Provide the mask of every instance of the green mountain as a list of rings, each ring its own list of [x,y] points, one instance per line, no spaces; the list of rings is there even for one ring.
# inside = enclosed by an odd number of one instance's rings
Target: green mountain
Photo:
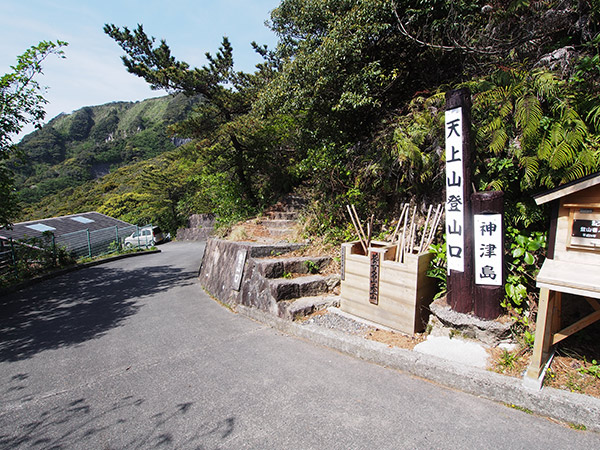
[[[16,185],[20,202],[25,206],[38,202],[67,188],[75,187],[108,174],[125,165],[149,159],[175,148],[185,141],[168,135],[167,126],[187,118],[201,97],[187,97],[181,93],[137,102],[116,102],[98,106],[85,107],[70,114],[60,114],[41,128],[24,137],[18,146],[21,156],[12,160],[10,164],[15,173]]]

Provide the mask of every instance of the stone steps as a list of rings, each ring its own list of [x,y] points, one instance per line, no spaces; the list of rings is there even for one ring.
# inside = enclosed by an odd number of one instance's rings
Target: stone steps
[[[258,308],[284,318],[293,319],[339,303],[338,299],[332,293],[340,282],[340,276],[319,274],[331,261],[331,257],[284,257],[280,256],[302,247],[302,244],[282,243],[294,232],[298,217],[298,211],[307,204],[301,197],[287,196],[264,213],[263,217],[253,222],[253,227],[247,227],[250,232],[260,228],[260,243],[251,244],[247,241],[229,242],[218,240],[209,241],[200,276],[205,289],[225,304],[237,303]],[[241,267],[239,261],[244,261],[244,250],[247,256],[246,263]],[[232,291],[232,277],[234,273],[237,278]]]
[[[294,211],[268,211],[266,214],[269,220],[273,221],[278,220],[296,221],[298,217],[298,212]]]
[[[278,302],[279,314],[280,317],[293,320],[302,317],[304,317],[314,312],[326,309],[330,307],[339,307],[340,301],[339,296],[329,295],[324,295],[320,296],[315,296],[299,298],[292,301],[282,301]]]
[[[309,274],[312,272],[322,270],[325,266],[331,262],[331,258],[327,257],[291,257],[287,258],[271,258],[262,260],[257,263],[258,270],[267,278],[282,278],[286,273],[295,274]]]
[[[270,292],[275,301],[288,300],[294,300],[303,297],[310,297],[330,292],[339,282],[339,276],[335,275],[324,276],[322,275],[310,275],[293,279],[279,278],[270,280]]]
[[[298,196],[289,195],[263,213],[265,218],[261,220],[260,224],[265,227],[271,236],[277,238],[292,234],[297,223],[298,215],[299,211],[306,205],[306,201]]]
[[[277,219],[272,220],[260,220],[260,224],[270,229],[272,228],[279,229],[291,229],[297,224],[297,220]]]

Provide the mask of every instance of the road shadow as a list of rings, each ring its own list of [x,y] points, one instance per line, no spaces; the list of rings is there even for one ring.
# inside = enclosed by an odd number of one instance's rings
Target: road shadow
[[[96,266],[67,274],[41,283],[19,292],[13,293],[0,301],[0,362],[27,359],[41,351],[75,345],[100,336],[119,325],[126,319],[137,312],[142,305],[142,298],[176,287],[194,283],[196,272],[170,266],[155,266],[129,270],[107,266]]]
[[[191,402],[169,404],[164,411],[154,411],[145,399],[134,396],[125,396],[100,409],[84,398],[78,398],[63,404],[53,406],[35,415],[30,416],[22,425],[16,428],[6,423],[0,432],[0,448],[13,448],[21,446],[59,449],[66,448],[113,448],[112,445],[125,449],[170,448],[220,448],[219,443],[227,439],[234,433],[236,426],[236,417],[228,417],[221,419],[214,418],[207,421],[199,421],[194,425],[197,415],[201,413],[201,406]],[[109,447],[106,442],[112,440],[113,444]]]

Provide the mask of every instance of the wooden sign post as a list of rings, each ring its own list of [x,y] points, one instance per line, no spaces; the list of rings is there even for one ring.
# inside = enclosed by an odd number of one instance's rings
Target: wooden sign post
[[[477,192],[471,195],[474,223],[474,257],[475,261],[474,276],[475,281],[474,294],[474,314],[478,317],[489,320],[496,319],[502,312],[501,304],[504,294],[504,258],[503,199],[504,193],[500,191]]]
[[[465,88],[451,91],[446,94],[445,132],[446,146],[446,236],[448,269],[447,282],[448,288],[447,301],[451,308],[457,312],[470,313],[473,309],[473,231],[470,202],[471,178],[471,139],[470,135],[471,123],[471,106],[470,91]]]

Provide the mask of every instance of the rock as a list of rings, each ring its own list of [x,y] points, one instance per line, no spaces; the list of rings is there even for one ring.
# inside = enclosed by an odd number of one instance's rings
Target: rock
[[[459,331],[466,337],[476,339],[489,345],[495,346],[510,336],[510,331],[512,326],[512,322],[503,323],[496,320],[484,320],[469,314],[460,313],[453,310],[447,304],[444,299],[439,299],[430,304],[431,315],[429,324],[434,328],[440,326]]]

